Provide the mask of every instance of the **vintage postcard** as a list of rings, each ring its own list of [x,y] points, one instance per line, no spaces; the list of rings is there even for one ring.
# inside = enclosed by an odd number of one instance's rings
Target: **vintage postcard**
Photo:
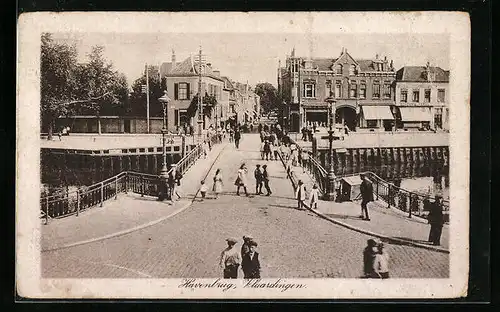
[[[212,299],[326,299],[455,298],[467,295],[469,267],[469,154],[470,24],[466,12],[370,12],[176,13],[98,12],[48,13],[21,14],[18,24],[16,237],[16,286],[19,297],[63,299],[77,298]]]

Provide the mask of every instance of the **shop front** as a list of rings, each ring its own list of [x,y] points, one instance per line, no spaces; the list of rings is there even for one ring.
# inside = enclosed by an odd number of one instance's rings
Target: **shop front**
[[[360,110],[360,122],[359,131],[392,131],[395,123],[395,119],[393,114],[389,106],[362,106]]]
[[[409,130],[419,130],[430,129],[433,119],[433,115],[430,107],[399,107],[399,111],[400,113],[401,119],[399,124],[402,129],[406,131]]]

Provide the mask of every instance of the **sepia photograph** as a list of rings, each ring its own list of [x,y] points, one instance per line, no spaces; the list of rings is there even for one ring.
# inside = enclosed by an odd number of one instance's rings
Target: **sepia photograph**
[[[467,14],[439,12],[392,14],[388,12],[352,13],[79,13],[37,13],[22,15],[19,24],[18,83],[18,131],[16,277],[18,292],[32,298],[453,298],[466,295],[468,272],[469,68],[470,28]]]

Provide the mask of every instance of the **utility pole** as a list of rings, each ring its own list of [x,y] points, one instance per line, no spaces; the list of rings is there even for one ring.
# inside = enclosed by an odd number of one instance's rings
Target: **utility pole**
[[[146,62],[145,66],[146,84],[146,92],[147,110],[147,133],[150,133],[150,110],[149,91],[149,83],[148,66]]]
[[[203,114],[203,110],[202,112],[203,107],[202,98],[203,97],[202,90],[202,50],[201,45],[199,50],[198,67],[199,76],[198,87],[198,116],[197,120],[198,124],[198,135],[200,138],[202,134]]]

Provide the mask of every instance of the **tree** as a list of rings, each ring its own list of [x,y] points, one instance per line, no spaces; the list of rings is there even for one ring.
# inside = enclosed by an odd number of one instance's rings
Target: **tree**
[[[48,129],[48,139],[52,138],[55,121],[59,116],[71,114],[73,109],[72,102],[77,98],[76,94],[77,82],[75,70],[77,63],[77,51],[75,46],[70,46],[66,44],[56,43],[53,40],[51,34],[45,33],[41,35],[41,82],[41,118],[42,128]]]
[[[157,68],[153,66],[148,66],[149,93],[150,109],[150,116],[157,116],[158,117],[163,116],[162,103],[157,99],[164,95],[164,90],[166,90],[166,79],[164,78],[160,81],[159,73]],[[142,90],[142,86],[146,86],[146,77],[145,72],[140,78],[136,79],[132,85],[132,91],[130,99],[130,114],[134,116],[145,116],[147,111],[147,103],[146,94]]]
[[[279,109],[280,104],[277,91],[275,87],[271,84],[266,82],[267,83],[260,83],[256,85],[255,89],[255,93],[260,96],[260,102],[263,113],[268,113],[271,111],[275,111]]]
[[[53,129],[56,119],[61,116],[69,116],[79,114],[95,114],[99,116],[103,114],[123,114],[124,106],[128,96],[128,88],[125,76],[113,70],[112,64],[107,62],[103,57],[104,48],[96,45],[89,55],[90,61],[86,64],[78,64],[76,46],[53,41],[51,34],[45,33],[42,36],[41,53],[41,114],[42,128],[47,128],[49,133],[48,139],[52,138]]]

